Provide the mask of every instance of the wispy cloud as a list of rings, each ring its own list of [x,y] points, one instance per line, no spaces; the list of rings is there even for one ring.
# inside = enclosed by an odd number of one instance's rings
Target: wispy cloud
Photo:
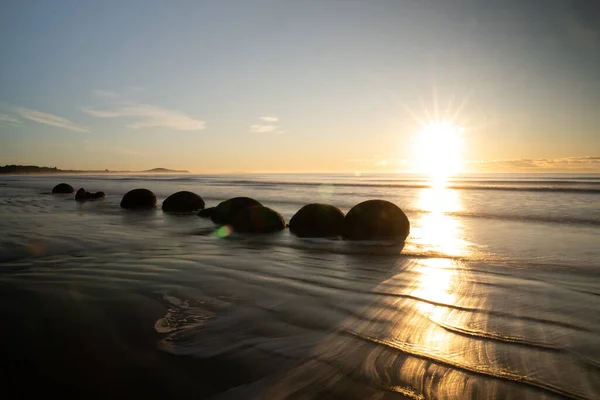
[[[3,122],[11,124],[18,124],[21,122],[17,118],[11,115],[0,113],[0,122]]]
[[[127,125],[127,126],[134,129],[139,129],[160,127],[164,127],[176,130],[189,131],[197,131],[205,129],[206,125],[205,121],[193,118],[180,111],[147,104],[142,104],[128,101],[122,103],[116,110],[97,110],[84,107],[83,111],[90,115],[101,118],[132,118],[137,120]]]
[[[270,125],[255,124],[250,126],[250,132],[253,133],[263,133],[274,132],[278,130],[279,128],[278,126]]]
[[[119,112],[113,111],[107,111],[95,110],[87,108],[84,108],[81,110],[88,114],[96,117],[105,118],[121,117],[123,114]]]
[[[120,95],[117,93],[112,91],[106,90],[94,90],[93,92],[96,96],[106,98],[118,98]]]
[[[275,125],[268,123],[260,123],[256,124],[250,125],[249,129],[251,133],[274,133],[278,134],[283,133],[280,126]],[[262,121],[269,122],[275,122],[279,121],[279,118],[275,116],[265,116],[257,118]]]
[[[595,171],[600,169],[600,157],[594,156],[587,156],[583,157],[569,157],[549,159],[545,158],[541,159],[523,159],[501,160],[475,161],[469,163],[478,169],[487,170],[547,170],[564,170]]]
[[[69,130],[79,132],[89,132],[89,128],[79,125],[72,121],[63,117],[35,110],[24,108],[15,108],[15,113],[25,119],[38,123],[66,129]]]

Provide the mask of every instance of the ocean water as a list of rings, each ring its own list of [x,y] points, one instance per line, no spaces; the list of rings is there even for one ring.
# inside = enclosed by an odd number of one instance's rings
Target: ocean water
[[[600,175],[495,175],[465,176],[434,187],[423,177],[403,175],[98,175],[0,176],[0,298],[0,394],[9,399],[54,393],[67,397],[108,398],[112,397],[250,399],[465,399],[600,399]],[[411,220],[411,233],[405,242],[350,242],[332,239],[299,239],[286,231],[270,235],[215,234],[213,222],[191,215],[168,215],[159,210],[163,199],[181,189],[201,194],[209,207],[233,196],[251,196],[281,213],[287,222],[300,207],[311,202],[331,203],[345,212],[363,200],[378,198],[392,201],[403,209]],[[152,211],[120,210],[119,201],[127,191],[143,186],[156,193],[160,207]],[[80,204],[70,195],[50,195],[51,187],[60,182],[107,194],[105,199]]]

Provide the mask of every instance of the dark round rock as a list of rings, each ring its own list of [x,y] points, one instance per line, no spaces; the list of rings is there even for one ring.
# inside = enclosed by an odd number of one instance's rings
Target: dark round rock
[[[57,185],[52,189],[52,194],[69,194],[74,192],[74,188],[70,185],[65,183],[61,183]]]
[[[229,224],[233,218],[237,214],[241,211],[247,208],[255,206],[261,206],[262,204],[256,200],[251,198],[245,197],[236,197],[224,201],[218,204],[215,209],[211,217],[212,221],[218,224]]]
[[[216,207],[210,207],[202,210],[197,214],[199,217],[206,218],[211,218],[214,213],[216,209]]]
[[[187,191],[179,191],[169,196],[162,204],[162,210],[166,212],[180,212],[184,213],[196,211],[204,209],[205,204],[204,200],[198,195],[194,193]]]
[[[344,216],[343,212],[333,205],[314,203],[303,206],[292,218],[289,223],[290,232],[300,237],[327,237],[336,236],[341,234],[344,220]]]
[[[344,220],[342,234],[344,239],[353,240],[368,240],[379,239],[406,238],[410,232],[410,223],[406,215],[399,207],[392,203],[384,200],[370,200],[360,203],[353,207],[347,214]]]
[[[286,226],[284,219],[279,213],[267,207],[261,206],[254,206],[243,209],[234,216],[230,224],[234,232],[245,233],[270,233],[283,230]]]
[[[90,193],[85,191],[85,189],[84,188],[80,188],[76,193],[75,195],[75,199],[79,201],[82,201],[86,200],[90,198]]]
[[[155,207],[157,203],[156,198],[153,192],[147,189],[134,189],[125,194],[121,201],[120,206],[127,209],[138,209],[151,208]]]
[[[94,193],[85,191],[85,189],[84,188],[80,188],[76,193],[74,198],[78,201],[94,200],[95,199],[104,198],[105,196],[104,192],[96,192]]]

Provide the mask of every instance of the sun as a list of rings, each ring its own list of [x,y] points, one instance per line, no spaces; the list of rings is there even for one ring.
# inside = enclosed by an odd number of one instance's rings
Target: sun
[[[431,122],[424,125],[418,134],[415,141],[413,151],[414,161],[416,172],[425,174],[431,179],[434,184],[443,184],[453,175],[461,172],[463,164],[463,152],[464,144],[463,137],[464,129],[451,123],[445,122]]]

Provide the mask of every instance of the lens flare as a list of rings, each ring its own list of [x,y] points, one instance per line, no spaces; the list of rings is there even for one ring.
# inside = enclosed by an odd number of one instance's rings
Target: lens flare
[[[223,238],[227,237],[233,233],[233,229],[232,227],[228,225],[225,225],[220,227],[216,230],[215,235],[218,237]]]

